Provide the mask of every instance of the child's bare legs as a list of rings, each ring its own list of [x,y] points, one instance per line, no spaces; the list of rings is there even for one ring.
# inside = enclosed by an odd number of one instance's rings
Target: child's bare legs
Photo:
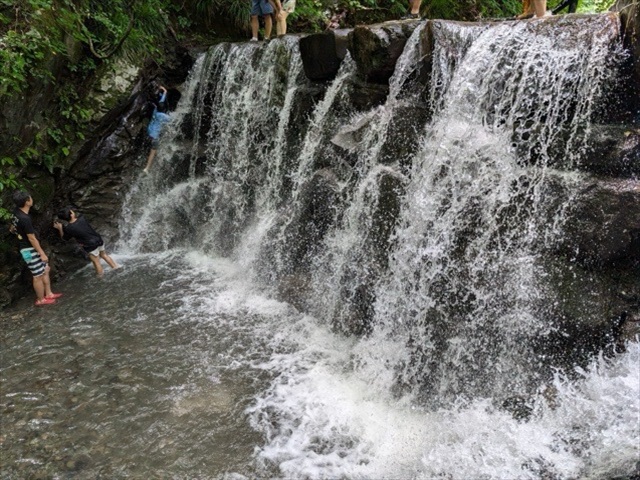
[[[519,15],[515,18],[520,19],[526,19],[530,18],[534,16],[535,12],[533,4],[533,0],[524,0],[523,3],[523,10],[522,14]]]
[[[286,35],[287,27],[287,17],[289,14],[286,10],[282,10],[278,16],[277,19],[277,35],[280,36]]]
[[[103,268],[101,265],[99,256],[91,255],[89,255],[91,262],[92,262],[98,276],[102,276],[104,272]]]
[[[410,13],[414,15],[420,13],[421,1],[423,0],[410,0]]]
[[[538,18],[544,17],[546,14],[546,0],[533,0],[534,7],[536,16]]]
[[[252,39],[258,39],[259,22],[258,17],[258,16],[253,15],[255,16],[251,16],[251,21],[250,19],[252,34]]]
[[[41,275],[33,277],[33,287],[38,301],[42,301],[43,298],[51,296],[52,294],[50,283],[49,272],[50,269],[48,265],[45,268],[45,272]]]
[[[265,28],[265,39],[270,39],[272,27],[272,20],[271,15],[266,15],[264,16]]]
[[[103,251],[101,252],[100,253],[100,258],[104,259],[107,264],[113,269],[117,269],[119,267],[118,266],[106,252],[107,251]]]
[[[157,152],[158,151],[154,148],[152,148],[149,153],[147,163],[144,169],[144,172],[148,172],[152,164],[154,159]]]

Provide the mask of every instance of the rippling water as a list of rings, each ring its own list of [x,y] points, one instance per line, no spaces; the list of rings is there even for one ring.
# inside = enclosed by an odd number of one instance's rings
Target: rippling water
[[[224,261],[195,259],[176,253],[117,259],[126,266],[97,280],[89,267],[57,287],[66,295],[52,308],[36,309],[27,303],[7,312],[2,335],[2,478],[26,478],[34,473],[44,478],[65,478],[68,473],[84,478],[193,478],[199,475],[209,478],[228,471],[252,475],[252,453],[262,436],[248,425],[244,411],[267,384],[270,377],[252,363],[271,354],[266,333],[277,318],[290,316],[287,306],[235,289],[242,276]]]
[[[2,478],[178,478],[182,479],[307,478],[321,479],[606,478],[633,474],[638,458],[639,366],[640,352],[637,344],[629,345],[628,352],[610,361],[599,360],[576,381],[557,376],[552,399],[536,398],[529,421],[517,420],[487,399],[435,411],[421,409],[379,387],[384,371],[370,354],[365,365],[358,351],[379,351],[385,358],[400,346],[374,336],[357,344],[282,303],[265,297],[246,277],[243,270],[226,260],[208,257],[196,252],[174,251],[163,254],[115,257],[125,267],[96,279],[90,266],[57,286],[65,295],[55,307],[35,309],[28,298],[3,315],[1,380],[2,429],[0,451]]]

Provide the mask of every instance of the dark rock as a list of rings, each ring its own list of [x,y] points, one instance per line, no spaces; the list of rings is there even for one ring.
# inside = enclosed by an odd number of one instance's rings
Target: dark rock
[[[286,236],[291,239],[290,259],[291,265],[295,265],[295,272],[310,266],[310,260],[316,251],[329,228],[333,223],[336,212],[339,189],[335,175],[328,168],[316,172],[303,188],[301,194],[300,209],[295,215],[294,220],[290,225]]]
[[[374,107],[375,107],[384,103],[389,93],[389,85],[372,83],[368,82],[358,77],[350,79],[350,89],[349,93],[350,97],[350,103],[356,110],[363,111],[367,111]]]
[[[613,266],[630,268],[640,263],[640,180],[624,179],[599,180],[594,179],[582,188],[575,199],[565,226],[565,234],[561,248],[568,257],[592,268],[601,268]]]
[[[336,37],[332,30],[321,33],[309,35],[300,39],[299,46],[304,69],[306,75],[310,80],[317,81],[323,81],[333,79],[338,71],[342,59],[338,55],[338,51]]]
[[[369,130],[375,126],[371,125],[382,115],[389,112],[383,112],[379,109],[386,108],[393,109],[393,113],[387,126],[386,139],[381,149],[378,159],[379,163],[390,164],[398,163],[404,166],[408,165],[416,150],[425,125],[430,117],[430,109],[426,104],[420,103],[401,102],[399,105],[374,108],[360,117],[353,124],[345,125],[331,138],[331,142],[338,147],[347,155],[360,155],[366,150],[367,146],[364,140]]]
[[[524,397],[518,396],[513,396],[504,400],[501,406],[503,410],[508,412],[517,420],[528,420],[531,416],[533,412],[533,409],[529,402]]]
[[[289,274],[279,278],[277,291],[280,299],[290,304],[300,311],[309,311],[309,297],[310,293],[309,276],[305,274]]]
[[[640,84],[640,4],[635,0],[618,0],[614,5],[611,10],[619,13],[622,27],[625,46],[631,54],[631,63],[634,73],[636,86]]]
[[[588,144],[578,163],[578,168],[599,174],[620,177],[640,177],[640,129],[631,128],[623,126],[594,126],[588,140]]]
[[[335,37],[336,47],[336,52],[338,59],[343,60],[348,52],[349,38],[349,34],[353,29],[334,29],[333,32]]]
[[[420,22],[388,22],[383,24],[364,26],[357,26],[349,35],[349,50],[358,67],[359,75],[368,82],[387,84],[394,72],[396,62],[402,53],[407,40]]]
[[[365,335],[371,331],[374,312],[376,282],[387,269],[391,235],[399,218],[401,200],[404,190],[404,177],[390,168],[386,168],[379,173],[372,201],[375,206],[371,214],[363,246],[347,264],[340,281],[342,287],[340,305],[332,320],[333,327],[349,335]]]
[[[340,187],[336,176],[328,167],[315,172],[302,188],[300,194],[300,199],[295,209],[289,205],[284,206],[279,215],[279,219],[267,236],[273,240],[263,245],[260,257],[262,261],[258,267],[261,276],[268,282],[278,282],[285,278],[281,293],[297,299],[295,305],[299,307],[303,301],[296,292],[305,291],[300,286],[308,284],[305,278],[309,273],[312,260],[322,246],[322,241],[329,228],[334,222],[335,216],[340,207],[339,200]]]

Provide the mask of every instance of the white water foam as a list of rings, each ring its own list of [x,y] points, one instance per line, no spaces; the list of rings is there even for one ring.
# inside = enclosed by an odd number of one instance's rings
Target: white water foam
[[[405,398],[396,399],[370,382],[368,367],[351,369],[353,341],[332,335],[303,319],[291,329],[298,351],[276,355],[260,366],[269,372],[282,372],[270,389],[249,411],[253,424],[266,435],[268,442],[258,453],[263,462],[277,464],[284,478],[421,479],[446,478],[454,479],[475,478],[499,479],[580,478],[594,479],[629,474],[638,455],[640,374],[638,370],[640,348],[637,343],[628,344],[628,352],[612,360],[598,359],[582,372],[582,380],[572,381],[559,375],[554,382],[555,395],[551,404],[543,394],[536,397],[531,418],[527,421],[514,419],[509,413],[496,409],[490,400],[476,399],[470,404],[427,411],[415,407]],[[379,348],[368,342],[367,348]]]

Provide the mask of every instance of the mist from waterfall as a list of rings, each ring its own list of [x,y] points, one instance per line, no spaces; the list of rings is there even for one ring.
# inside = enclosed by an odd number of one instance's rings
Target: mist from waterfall
[[[553,332],[558,306],[552,287],[554,267],[543,254],[556,246],[580,174],[569,170],[583,150],[596,106],[614,71],[619,28],[608,16],[594,16],[573,24],[536,29],[533,21],[488,26],[432,21],[433,44],[428,87],[423,80],[420,41],[425,25],[417,27],[399,58],[385,102],[362,112],[349,105],[357,71],[348,53],[332,83],[320,86],[305,79],[296,37],[287,37],[264,44],[221,44],[197,60],[152,173],[132,186],[121,222],[121,252],[136,254],[176,249],[214,261],[223,257],[247,273],[243,279],[249,287],[271,297],[290,293],[299,315],[276,323],[263,341],[276,345],[270,358],[246,361],[272,377],[269,385],[246,411],[252,425],[265,439],[256,453],[256,463],[267,471],[275,466],[284,478],[599,478],[631,471],[639,408],[638,345],[611,361],[598,357],[580,368],[554,364],[538,347]]]

